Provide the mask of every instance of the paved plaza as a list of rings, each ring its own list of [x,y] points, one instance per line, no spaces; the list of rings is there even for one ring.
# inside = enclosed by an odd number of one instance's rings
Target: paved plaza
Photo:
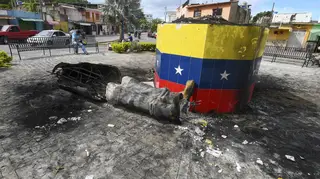
[[[155,54],[150,52],[141,53],[119,54],[107,51],[107,46],[100,46],[100,53],[94,53],[94,49],[89,49],[90,55],[75,55],[63,50],[55,50],[55,57],[44,56],[39,52],[24,52],[22,62],[15,55],[12,68],[8,69],[0,69],[0,178],[10,179],[21,178],[41,178],[45,179],[56,178],[66,178],[82,179],[86,178],[129,179],[177,178],[181,179],[190,178],[194,179],[211,178],[227,179],[232,178],[319,178],[320,158],[319,90],[320,82],[317,77],[320,73],[317,68],[303,68],[293,65],[273,63],[264,60],[260,66],[259,78],[252,101],[245,112],[225,115],[210,114],[206,115],[189,113],[182,116],[183,125],[179,126],[162,121],[158,121],[145,114],[84,98],[58,88],[55,77],[49,73],[55,65],[61,62],[75,63],[86,62],[108,64],[117,66],[123,75],[128,75],[143,81],[149,81],[153,76],[151,72],[155,61]],[[61,118],[70,119],[65,124],[56,123]],[[293,162],[287,156],[295,157]]]

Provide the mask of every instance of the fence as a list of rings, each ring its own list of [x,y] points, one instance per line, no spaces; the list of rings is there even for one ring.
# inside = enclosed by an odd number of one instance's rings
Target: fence
[[[44,56],[46,54],[46,50],[48,50],[51,57],[51,50],[54,49],[59,49],[68,48],[70,53],[73,46],[71,42],[71,38],[69,37],[31,37],[22,42],[23,41],[17,40],[9,40],[8,45],[10,50],[11,58],[13,55],[13,50],[16,49],[18,53],[19,58],[21,61],[21,57],[20,52],[33,51],[42,51]],[[98,44],[95,39],[89,39],[90,43],[84,45],[87,47],[94,47],[96,48],[96,52],[99,52],[99,48]]]
[[[277,57],[295,59],[300,60],[304,60],[302,67],[304,66],[308,66],[309,61],[311,60],[312,50],[309,48],[305,48],[287,47],[271,46],[267,46],[265,47],[264,56],[271,56],[272,58],[272,62],[275,62],[277,58]]]

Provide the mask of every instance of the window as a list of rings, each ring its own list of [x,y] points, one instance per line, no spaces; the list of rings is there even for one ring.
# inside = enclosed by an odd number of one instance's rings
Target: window
[[[90,12],[86,12],[86,18],[89,19],[90,19]]]
[[[49,30],[46,30],[42,31],[35,36],[45,36],[43,37],[47,36],[51,37],[53,33],[53,32]]]
[[[222,8],[215,8],[217,9],[213,9],[213,14],[211,15],[215,16],[213,15],[221,16],[222,14]]]
[[[194,17],[201,17],[201,10],[195,10],[194,13]]]
[[[12,26],[10,30],[10,32],[19,32],[19,28],[15,26]]]
[[[65,33],[61,32],[58,32],[58,35],[61,36],[65,36]]]
[[[100,19],[100,15],[98,14],[96,14],[96,20],[99,21]]]
[[[6,31],[11,27],[8,25],[4,25],[1,29],[1,31],[5,32]]]
[[[54,37],[59,36],[59,33],[58,32],[54,32],[52,36]]]

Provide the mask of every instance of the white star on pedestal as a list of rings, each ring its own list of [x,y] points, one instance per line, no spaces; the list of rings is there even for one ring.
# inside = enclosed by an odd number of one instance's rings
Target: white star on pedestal
[[[180,74],[182,77],[182,73],[180,73],[184,70],[180,68],[180,64],[178,67],[179,68],[175,68],[176,72],[175,74]]]
[[[221,81],[223,79],[228,80],[228,75],[229,77],[230,73],[228,74],[225,69],[224,73],[219,74],[221,75]]]

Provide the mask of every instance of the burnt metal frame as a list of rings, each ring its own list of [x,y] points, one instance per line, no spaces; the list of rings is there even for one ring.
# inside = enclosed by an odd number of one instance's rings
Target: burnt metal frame
[[[107,82],[106,84],[103,79],[107,79],[108,77],[113,71],[111,71],[105,76],[102,74],[100,70],[98,70],[100,73],[101,74],[93,72],[93,67],[91,66],[90,70],[80,67],[62,67],[64,66],[57,68],[61,70],[56,70],[56,71],[52,73],[55,74],[58,78],[59,79],[64,78],[71,81],[72,82],[74,82],[80,86],[90,89],[96,94],[99,96],[99,94],[95,88],[90,84],[89,83],[102,85],[107,86]],[[83,82],[83,75],[89,77],[89,78],[90,79],[85,82]],[[62,69],[62,71],[67,71],[70,73],[66,74],[60,73]],[[75,77],[71,75],[73,72],[77,73],[77,76]],[[72,88],[70,85],[69,88]]]
[[[81,67],[61,67],[62,70],[68,70],[71,72],[67,75],[69,76],[59,74],[58,71],[54,73],[58,78],[62,77],[77,83],[81,85],[85,86],[89,85],[87,83],[83,83],[82,80],[82,75],[86,76],[93,80],[97,80],[97,79],[102,81],[103,77],[102,74],[99,74]],[[79,75],[81,75],[80,78],[73,78],[71,75],[72,72],[76,72],[77,73],[77,77],[79,77]],[[81,70],[87,72],[89,73],[85,73],[81,72]],[[106,83],[102,83],[101,81],[101,84],[107,85]],[[92,66],[91,69],[92,71]],[[77,80],[78,79],[80,80]]]

